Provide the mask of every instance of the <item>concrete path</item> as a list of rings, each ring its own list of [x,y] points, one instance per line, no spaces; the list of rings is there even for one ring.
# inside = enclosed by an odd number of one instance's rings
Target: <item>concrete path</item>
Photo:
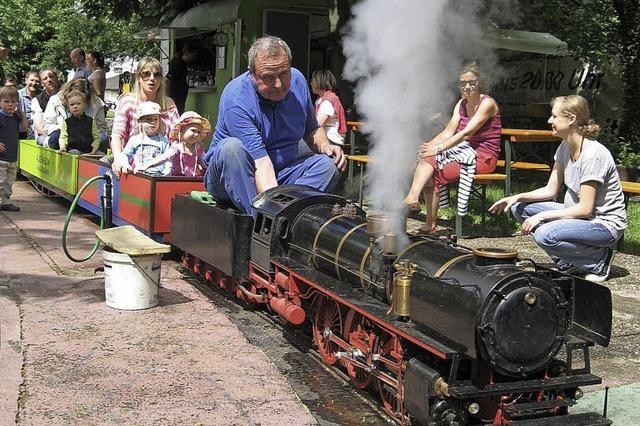
[[[0,213],[0,407],[0,425],[31,424],[310,424],[317,423],[265,355],[249,343],[235,326],[206,298],[180,277],[177,271],[165,263],[163,267],[160,306],[144,311],[118,311],[105,306],[103,274],[94,275],[94,268],[103,264],[99,253],[89,262],[78,265],[67,260],[60,247],[61,221],[69,204],[44,198],[23,181],[15,183],[13,200],[23,209],[17,213]],[[91,246],[96,225],[85,218],[75,217],[69,236],[73,253],[78,257]]]

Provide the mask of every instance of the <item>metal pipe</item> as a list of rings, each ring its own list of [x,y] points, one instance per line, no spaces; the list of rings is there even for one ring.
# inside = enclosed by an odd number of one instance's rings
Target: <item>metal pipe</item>
[[[238,289],[246,296],[251,300],[252,300],[258,303],[266,303],[267,301],[266,297],[264,295],[260,295],[255,293],[253,293],[246,289],[243,285],[239,284],[237,284]]]
[[[105,180],[105,193],[103,197],[104,207],[105,224],[105,228],[109,228],[113,227],[112,206],[112,180],[110,175],[105,173],[103,177]]]
[[[289,322],[294,325],[298,325],[302,324],[305,320],[306,316],[305,311],[299,306],[283,298],[278,298],[274,297],[269,300],[269,304],[274,311]]]

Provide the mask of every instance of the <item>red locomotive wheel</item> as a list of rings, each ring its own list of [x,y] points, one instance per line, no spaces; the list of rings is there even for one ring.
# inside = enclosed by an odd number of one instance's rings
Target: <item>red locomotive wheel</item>
[[[384,333],[380,337],[378,354],[382,357],[392,362],[392,366],[384,362],[381,371],[397,380],[398,389],[377,378],[376,382],[380,397],[386,412],[392,417],[402,424],[405,424],[408,420],[404,405],[404,399],[401,392],[402,386],[401,370],[402,358],[402,350],[398,337]]]
[[[351,309],[347,315],[345,320],[344,335],[349,344],[362,352],[368,359],[368,355],[372,353],[376,338],[376,334],[373,330],[373,327],[369,320],[359,313]],[[360,389],[364,389],[371,383],[373,376],[367,371],[362,368],[358,367],[347,361],[344,361],[344,365],[353,384]]]
[[[335,353],[339,350],[338,345],[330,341],[326,334],[331,333],[341,335],[342,327],[342,318],[339,305],[335,301],[323,297],[316,303],[313,326],[313,336],[319,352],[323,361],[329,365],[334,365],[337,360]]]

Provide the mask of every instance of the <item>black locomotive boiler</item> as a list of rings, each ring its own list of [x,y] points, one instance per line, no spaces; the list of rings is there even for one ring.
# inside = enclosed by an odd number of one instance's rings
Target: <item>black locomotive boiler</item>
[[[601,383],[601,378],[590,373],[589,348],[595,344],[608,346],[611,330],[611,292],[605,287],[541,267],[530,261],[516,261],[516,253],[492,249],[472,250],[449,240],[424,237],[399,238],[387,229],[384,216],[366,217],[364,212],[341,197],[325,194],[304,186],[280,186],[261,194],[255,201],[257,219],[181,196],[173,201],[172,243],[186,252],[183,262],[205,278],[248,302],[264,305],[293,326],[309,325],[323,362],[343,368],[355,386],[376,391],[386,411],[401,423],[444,425],[469,424],[609,424],[608,420],[595,413],[569,414],[569,410],[582,395],[581,387]]]

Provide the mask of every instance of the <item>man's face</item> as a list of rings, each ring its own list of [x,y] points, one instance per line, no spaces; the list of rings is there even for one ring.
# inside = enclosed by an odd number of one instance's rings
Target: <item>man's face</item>
[[[74,67],[76,67],[76,68],[81,66],[84,60],[84,58],[77,52],[72,52],[70,55],[70,60]]]
[[[31,74],[26,77],[25,82],[25,86],[28,92],[32,94],[37,92],[39,90],[40,84],[40,77],[36,74]]]
[[[194,63],[196,59],[196,53],[194,52],[185,52],[183,56],[183,59],[185,63],[190,64]]]
[[[49,71],[45,71],[40,74],[40,80],[42,84],[47,92],[52,93],[57,89],[58,85],[58,81],[56,75]]]
[[[255,61],[255,68],[251,74],[254,85],[261,96],[268,100],[276,102],[283,100],[289,91],[291,80],[291,67],[286,53],[282,49],[277,56],[266,57],[262,54],[258,54]]]

